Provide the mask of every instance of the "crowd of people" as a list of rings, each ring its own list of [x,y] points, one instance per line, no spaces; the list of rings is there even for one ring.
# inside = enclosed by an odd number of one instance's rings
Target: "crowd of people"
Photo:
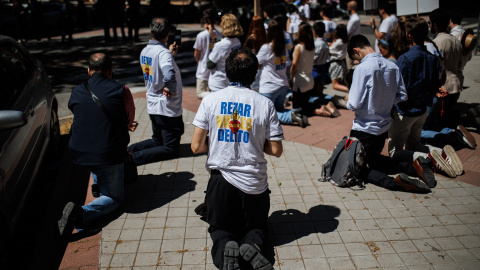
[[[215,11],[208,9],[203,12],[204,31],[199,33],[194,45],[197,68],[197,97],[202,100],[193,123],[195,127],[191,144],[193,154],[208,152],[206,167],[210,174],[205,201],[206,220],[213,243],[212,253],[213,263],[220,269],[272,269],[274,262],[266,243],[270,202],[265,154],[279,157],[283,152],[283,132],[281,124],[298,124],[304,128],[308,125],[308,117],[315,115],[331,117],[341,116],[338,107],[355,111],[355,116],[350,134],[362,143],[365,153],[365,163],[358,176],[365,181],[391,190],[427,193],[437,184],[433,170],[454,178],[463,173],[463,166],[455,151],[460,148],[476,148],[475,139],[464,126],[451,121],[459,121],[453,110],[463,86],[462,70],[471,56],[471,47],[460,24],[462,14],[442,9],[432,10],[428,21],[417,17],[397,19],[388,5],[379,7],[380,25],[372,18],[370,22],[375,38],[373,46],[361,33],[356,1],[349,1],[347,9],[351,17],[347,25],[332,23],[333,5],[322,5],[320,13],[323,21],[309,21],[310,11],[304,0],[288,7],[288,18],[281,14],[267,14],[265,22],[260,16],[253,17],[244,43],[240,42],[244,32],[234,14],[223,14],[217,31]],[[104,54],[93,54],[90,60],[89,81],[75,88],[69,103],[75,118],[69,147],[74,163],[89,167],[101,196],[84,207],[68,202],[58,223],[61,235],[75,227],[81,229],[89,227],[100,217],[118,208],[123,199],[123,158],[128,141],[127,130],[135,131],[133,102],[128,88],[114,81],[111,60]],[[178,45],[167,43],[172,27],[166,18],[154,18],[150,25],[151,39],[139,56],[146,88],[147,108],[152,124],[153,138],[127,146],[136,166],[177,157],[184,128],[182,117],[182,83],[180,71],[175,61]],[[323,89],[327,81],[331,81],[333,88],[345,92],[345,97],[325,95]],[[388,139],[388,156],[380,155]],[[103,100],[106,108],[99,108],[98,99]],[[429,40],[429,27],[436,37]],[[112,118],[107,111],[116,112]]]

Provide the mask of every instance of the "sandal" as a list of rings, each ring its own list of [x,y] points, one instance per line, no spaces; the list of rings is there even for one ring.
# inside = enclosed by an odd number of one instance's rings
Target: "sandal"
[[[327,110],[330,111],[331,115],[331,117],[337,117],[341,116],[341,114],[336,107],[332,101],[330,101],[326,106]]]
[[[319,116],[330,117],[332,116],[331,112],[324,106],[326,105],[323,105],[319,108],[315,109],[315,114]]]

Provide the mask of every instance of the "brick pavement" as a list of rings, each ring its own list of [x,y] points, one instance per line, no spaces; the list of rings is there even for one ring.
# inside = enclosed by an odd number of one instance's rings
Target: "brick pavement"
[[[361,191],[338,188],[317,181],[323,163],[327,160],[331,150],[338,139],[330,138],[344,136],[346,129],[338,127],[351,121],[349,112],[342,110],[342,117],[338,119],[311,117],[312,126],[305,129],[292,126],[284,127],[287,139],[284,144],[284,154],[281,158],[268,157],[269,184],[272,191],[270,225],[275,244],[276,260],[275,269],[352,269],[375,268],[398,269],[477,269],[480,265],[480,215],[480,187],[437,176],[438,185],[432,194],[423,195],[390,191],[371,185]],[[99,265],[103,269],[214,269],[209,252],[212,244],[207,232],[207,224],[199,219],[193,210],[203,199],[208,177],[204,167],[206,155],[191,155],[189,144],[193,131],[192,120],[199,103],[192,87],[184,90],[184,119],[186,127],[182,140],[182,156],[178,159],[139,166],[140,179],[138,183],[129,187],[126,196],[126,211],[102,230]],[[146,100],[137,94],[136,103],[139,128],[132,135],[132,143],[151,136],[151,128],[146,109]]]

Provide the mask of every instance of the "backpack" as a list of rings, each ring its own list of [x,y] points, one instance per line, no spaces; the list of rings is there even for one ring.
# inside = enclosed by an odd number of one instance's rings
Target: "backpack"
[[[324,182],[329,181],[334,185],[340,187],[350,187],[358,184],[362,189],[365,187],[363,181],[359,177],[360,171],[364,164],[365,152],[362,144],[357,138],[345,136],[336,146],[332,154],[332,155],[326,163],[322,165],[322,171],[320,181]]]

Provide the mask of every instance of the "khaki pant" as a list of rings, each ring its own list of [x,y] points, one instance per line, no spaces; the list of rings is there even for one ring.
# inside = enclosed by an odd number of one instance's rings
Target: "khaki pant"
[[[206,95],[210,93],[210,91],[208,87],[208,80],[205,80],[197,78],[196,83],[196,92],[197,96],[199,99],[203,99]]]

